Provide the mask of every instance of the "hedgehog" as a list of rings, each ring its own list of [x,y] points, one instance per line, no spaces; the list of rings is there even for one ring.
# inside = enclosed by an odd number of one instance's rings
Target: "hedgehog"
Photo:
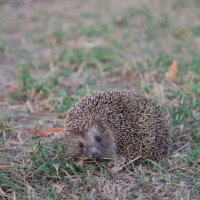
[[[85,157],[91,159],[100,160],[106,158],[110,158],[112,159],[121,156],[126,159],[131,160],[139,158],[139,160],[149,159],[158,161],[163,159],[168,153],[170,131],[168,125],[167,121],[164,116],[159,105],[151,99],[135,93],[133,91],[120,89],[111,89],[103,91],[98,91],[84,98],[77,104],[67,111],[64,126],[64,133],[67,144],[67,155],[74,157]]]

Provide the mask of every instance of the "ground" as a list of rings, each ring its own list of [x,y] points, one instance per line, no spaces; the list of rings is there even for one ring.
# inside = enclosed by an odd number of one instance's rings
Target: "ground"
[[[123,1],[117,0],[104,1],[90,0],[53,0],[49,1],[19,0],[8,1],[0,0],[0,199],[29,199],[33,200],[84,199],[189,199],[199,199],[200,193],[200,30],[200,2],[196,0],[184,0],[152,1],[148,0],[136,1],[127,0]],[[112,88],[115,87],[132,89],[159,102],[162,106],[164,112],[171,120],[172,140],[169,155],[165,163],[158,163],[151,161],[136,167],[132,162],[125,164],[123,160],[117,161],[94,162],[86,160],[67,158],[64,153],[65,145],[61,139],[52,137],[35,137],[29,133],[33,130],[44,130],[55,127],[63,127],[63,120],[64,114],[71,106],[96,89]]]

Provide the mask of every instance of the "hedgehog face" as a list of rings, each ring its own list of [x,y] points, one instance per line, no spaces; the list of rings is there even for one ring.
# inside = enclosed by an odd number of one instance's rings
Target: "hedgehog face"
[[[115,157],[116,151],[116,147],[114,139],[112,134],[107,130],[103,127],[99,121],[93,120],[89,127],[87,132],[82,135],[84,136],[71,135],[70,138],[68,149],[68,153],[73,156],[83,157],[87,157],[93,159],[99,160],[103,158],[111,158]]]

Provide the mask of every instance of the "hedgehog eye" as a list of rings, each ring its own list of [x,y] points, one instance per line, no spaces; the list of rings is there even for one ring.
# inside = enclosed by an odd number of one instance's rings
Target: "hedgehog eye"
[[[95,140],[98,142],[102,141],[101,140],[101,138],[98,134],[96,137],[95,135]]]
[[[81,142],[77,143],[80,145],[78,146],[82,148],[83,147],[83,143]]]

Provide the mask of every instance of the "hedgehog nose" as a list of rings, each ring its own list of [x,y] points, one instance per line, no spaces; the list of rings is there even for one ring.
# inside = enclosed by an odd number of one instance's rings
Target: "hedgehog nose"
[[[92,158],[98,160],[100,160],[100,152],[98,151],[96,151],[92,153]]]

